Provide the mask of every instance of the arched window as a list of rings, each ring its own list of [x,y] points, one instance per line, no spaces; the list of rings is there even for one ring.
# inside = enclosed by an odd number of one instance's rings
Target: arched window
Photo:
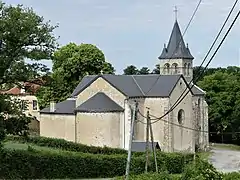
[[[177,74],[178,72],[178,64],[177,63],[173,63],[172,66],[172,74]]]
[[[188,66],[186,62],[184,65],[183,72],[183,74],[186,75],[187,73],[187,68]]]
[[[181,126],[182,125],[185,118],[185,114],[183,109],[180,109],[178,112],[178,117],[177,115],[178,121],[178,122]]]
[[[187,75],[190,75],[191,64],[189,62],[187,69]]]
[[[170,72],[170,64],[168,63],[167,62],[164,66],[164,74],[169,74]]]

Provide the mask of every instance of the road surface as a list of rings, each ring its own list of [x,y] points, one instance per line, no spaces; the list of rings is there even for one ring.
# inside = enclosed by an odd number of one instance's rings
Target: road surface
[[[225,173],[237,171],[240,171],[240,151],[229,150],[225,149],[215,148],[213,150],[212,148],[212,153],[210,156],[210,161],[214,166],[217,170]]]

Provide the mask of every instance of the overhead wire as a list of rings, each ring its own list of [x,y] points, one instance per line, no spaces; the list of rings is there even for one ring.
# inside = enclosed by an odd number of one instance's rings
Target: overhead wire
[[[193,20],[193,19],[195,16],[202,2],[202,0],[199,0],[199,1],[189,21],[183,33],[183,36],[181,37],[184,37]],[[153,84],[147,92],[146,94],[148,94],[152,89],[158,81],[160,77],[160,74],[156,80],[155,80]],[[181,41],[179,41],[178,43],[177,41],[177,46],[174,51],[170,58],[171,59],[173,57],[177,50],[179,46]]]
[[[238,18],[240,13],[240,11],[239,11],[234,19],[234,20],[231,24],[231,25],[228,30],[226,34],[225,33],[224,37],[217,48],[212,56],[203,70],[200,74],[196,79],[197,81],[200,78],[211,62],[215,56],[225,40],[231,30]],[[177,100],[165,114],[160,117],[154,119],[158,120],[164,117],[170,113],[172,111],[180,104],[190,91],[194,85],[194,83],[190,89],[189,84],[188,86],[185,90],[185,92],[182,93]],[[239,1],[237,0],[236,1],[236,2],[235,1],[234,5],[229,14],[231,15],[232,12],[236,5],[237,4],[235,3]],[[216,36],[213,46],[216,43],[215,41],[218,41],[216,39],[218,39],[221,32],[220,33],[217,37]],[[188,91],[184,96],[182,95],[186,92],[186,89],[188,89]],[[226,21],[225,22],[227,22],[230,16],[228,16]],[[210,50],[207,54],[209,54],[206,57],[210,54]],[[224,23],[223,27],[224,26],[225,26],[226,23]],[[152,122],[154,123],[158,122],[156,121],[157,122]],[[202,65],[204,63],[203,61]],[[221,30],[223,29],[222,27]],[[212,47],[211,48],[212,50]]]
[[[214,40],[210,48],[204,58],[204,59],[201,64],[198,68],[197,72],[201,72],[201,68],[207,59],[209,55],[217,41],[222,32],[228,21],[232,13],[238,2],[238,0],[236,0],[228,15],[221,28]],[[176,103],[177,105],[177,103],[186,91],[187,89],[188,91],[188,87],[186,87],[182,94],[180,96],[176,101],[173,106],[175,106]],[[192,85],[191,84],[192,82],[193,84],[192,88],[193,87],[195,82],[194,83],[194,79],[196,82],[195,77],[193,77],[193,79],[189,82],[188,86]]]

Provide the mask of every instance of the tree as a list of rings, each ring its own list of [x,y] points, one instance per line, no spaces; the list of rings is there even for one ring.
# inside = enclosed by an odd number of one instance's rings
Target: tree
[[[65,100],[73,91],[84,76],[88,74],[91,75],[100,74],[101,72],[105,74],[113,74],[115,70],[111,64],[105,61],[105,57],[102,51],[95,46],[91,44],[82,44],[78,45],[74,43],[70,43],[62,47],[54,53],[53,58],[53,72],[51,76],[52,82],[50,86],[41,88],[41,90],[38,94],[38,98],[40,102],[41,107],[45,107],[50,102],[48,101],[53,100],[57,102]]]
[[[139,70],[133,65],[128,66],[126,69],[122,70],[124,71],[124,75],[134,75],[139,74]]]
[[[142,75],[145,75],[150,74],[150,69],[147,67],[142,67],[139,71],[138,73]]]
[[[219,133],[219,142],[224,140],[223,134],[227,132],[231,132],[233,136],[236,135],[234,132],[240,132],[239,124],[240,108],[239,104],[240,100],[240,78],[239,69],[237,68],[227,67],[229,68],[219,68],[216,70],[211,69],[212,72],[214,72],[213,74],[205,76],[202,81],[198,82],[198,85],[207,92],[206,99],[209,106],[209,111],[210,131]],[[228,143],[232,143],[232,136],[227,139]],[[240,137],[236,141],[240,144]],[[214,137],[217,138],[217,136]]]
[[[160,65],[158,63],[153,70],[152,73],[153,74],[160,74]]]
[[[44,18],[37,15],[32,9],[23,7],[22,5],[18,5],[15,7],[7,5],[4,3],[0,2],[0,42],[0,86],[6,84],[17,83],[21,81],[27,81],[31,78],[35,78],[41,76],[49,70],[45,66],[35,60],[50,59],[54,50],[57,46],[56,39],[53,34],[53,30],[57,27],[50,25],[50,22],[44,22]],[[1,140],[4,138],[5,134],[19,134],[17,135],[25,134],[30,117],[26,117],[19,109],[19,103],[5,95],[1,94],[0,97],[0,134]],[[26,63],[25,59],[33,60],[31,64]],[[5,120],[7,116],[9,120]]]

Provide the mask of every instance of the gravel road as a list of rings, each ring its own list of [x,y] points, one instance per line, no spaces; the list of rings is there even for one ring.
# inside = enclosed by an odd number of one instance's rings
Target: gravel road
[[[214,166],[217,170],[225,173],[229,172],[240,171],[240,151],[229,150],[223,149],[214,148],[213,150],[212,148],[212,154],[210,157],[210,161]]]

